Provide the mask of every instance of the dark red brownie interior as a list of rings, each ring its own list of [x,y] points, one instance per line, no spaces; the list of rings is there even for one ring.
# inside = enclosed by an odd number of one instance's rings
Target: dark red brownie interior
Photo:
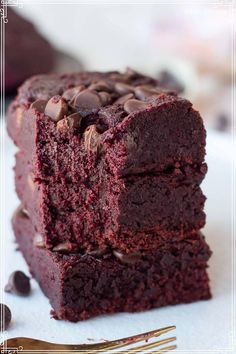
[[[8,112],[8,132],[21,151],[17,156],[16,177],[17,192],[30,215],[36,231],[43,235],[46,247],[53,248],[66,244],[67,249],[92,249],[102,245],[115,248],[124,252],[133,252],[139,249],[152,249],[167,240],[180,240],[200,229],[205,224],[204,203],[205,199],[199,186],[206,173],[205,157],[205,131],[201,117],[192,107],[190,102],[160,88],[156,80],[128,69],[123,75],[117,72],[101,73],[82,73],[63,75],[38,76],[29,80],[20,88],[19,93]]]
[[[20,207],[13,218],[13,227],[17,241],[33,275],[39,283],[43,291],[49,299],[54,310],[53,314],[56,318],[74,321],[82,320],[97,315],[124,311],[129,312],[142,311],[157,307],[208,299],[211,297],[206,270],[206,265],[211,253],[203,237],[200,233],[189,235],[180,242],[167,242],[160,248],[146,253],[142,252],[125,255],[120,252],[109,250],[81,254],[81,253],[67,255],[34,246],[35,230],[27,214]]]

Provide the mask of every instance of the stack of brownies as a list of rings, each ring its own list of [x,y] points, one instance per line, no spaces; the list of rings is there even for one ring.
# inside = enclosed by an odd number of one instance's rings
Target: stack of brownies
[[[211,298],[206,267],[211,253],[203,235],[199,231],[205,224],[204,204],[205,198],[199,186],[208,170],[204,162],[206,133],[199,113],[193,109],[190,102],[158,86],[158,81],[129,69],[125,73],[111,72],[106,73],[84,72],[73,74],[35,76],[24,83],[8,112],[8,132],[19,149],[16,155],[15,179],[17,192],[22,204],[13,216],[13,226],[16,239],[32,273],[51,302],[54,318],[77,321],[101,314],[123,311],[139,311],[171,304],[184,303]]]

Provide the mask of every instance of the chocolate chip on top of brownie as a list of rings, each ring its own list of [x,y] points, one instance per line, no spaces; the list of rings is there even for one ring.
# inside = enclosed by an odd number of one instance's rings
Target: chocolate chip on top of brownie
[[[124,113],[123,118],[128,114],[141,110],[146,109],[150,103],[156,99],[160,99],[163,94],[175,95],[174,91],[169,91],[159,87],[157,81],[149,77],[140,74],[128,68],[125,73],[121,74],[117,72],[110,72],[106,74],[92,73],[87,73],[86,79],[82,75],[77,75],[76,78],[70,75],[60,77],[60,85],[57,85],[57,78],[52,75],[50,80],[45,81],[47,88],[43,89],[41,85],[41,77],[35,77],[34,82],[34,88],[30,100],[33,100],[30,107],[50,117],[53,121],[57,122],[67,117],[71,117],[64,123],[59,124],[59,129],[63,131],[67,129],[73,130],[74,124],[78,130],[77,120],[81,123],[81,117],[85,117],[98,114],[103,109],[102,114],[105,108],[112,105],[120,106]],[[20,96],[24,97],[24,90],[20,90]],[[54,87],[58,88],[57,93]],[[55,86],[51,86],[53,81]],[[47,96],[44,94],[47,90]]]
[[[58,131],[63,134],[70,133],[76,134],[83,133],[85,138],[90,137],[85,143],[87,150],[95,151],[95,148],[88,148],[87,142],[91,143],[91,138],[115,126],[120,122],[128,115],[132,113],[147,109],[153,103],[158,100],[159,102],[168,95],[175,95],[174,91],[168,91],[162,88],[158,87],[158,83],[155,79],[142,75],[131,69],[127,69],[125,73],[111,72],[105,74],[93,73],[87,73],[86,79],[81,75],[77,74],[76,77],[69,75],[60,77],[60,86],[56,85],[57,78],[51,75],[51,80],[47,78],[46,83],[48,96],[46,98],[45,91],[41,85],[41,77],[36,77],[34,83],[34,90],[29,100],[34,100],[29,107],[50,117],[57,125]],[[58,87],[57,91],[51,89],[52,82],[54,81],[54,87]],[[87,128],[91,125],[93,126],[88,134]],[[20,96],[24,96],[24,92],[20,91]],[[39,87],[39,92],[36,88]]]

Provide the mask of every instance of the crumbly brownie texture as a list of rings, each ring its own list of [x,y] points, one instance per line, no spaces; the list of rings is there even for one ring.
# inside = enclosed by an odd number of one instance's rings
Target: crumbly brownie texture
[[[84,72],[79,74],[38,76],[27,81],[21,88],[18,96],[10,108],[8,115],[8,130],[10,135],[20,149],[22,158],[18,158],[16,181],[18,194],[29,212],[36,228],[44,236],[47,247],[55,247],[66,241],[71,241],[70,248],[77,247],[91,248],[104,242],[125,252],[131,252],[141,247],[152,248],[159,244],[161,240],[172,237],[181,239],[185,237],[185,233],[194,232],[204,225],[205,217],[203,212],[204,198],[199,186],[206,172],[204,161],[205,149],[205,132],[201,117],[192,107],[190,102],[160,88],[156,80],[130,70],[123,74],[115,72],[103,73],[92,73]],[[28,176],[23,177],[25,168],[29,172]],[[27,178],[28,183],[20,181]],[[35,192],[33,196],[30,188]]]
[[[5,72],[6,80],[5,84],[6,88],[6,92],[10,92],[14,90],[27,78],[34,74],[43,73],[50,71],[54,64],[55,58],[55,54],[54,50],[48,42],[42,37],[31,23],[19,15],[9,6],[7,10],[8,14],[8,22],[6,25],[6,47]]]
[[[178,243],[168,242],[161,248],[147,253],[139,253],[124,255],[120,251],[105,250],[97,250],[97,252],[81,254],[67,255],[33,246],[35,231],[25,210],[19,209],[13,218],[13,227],[17,241],[33,275],[39,283],[44,293],[48,297],[53,308],[53,313],[55,318],[77,321],[86,319],[97,315],[124,311],[129,312],[141,311],[162,306],[208,299],[211,297],[206,270],[209,257],[211,253],[202,235],[197,233],[190,236],[183,241]]]
[[[90,195],[84,192],[87,186],[84,182],[71,184],[53,183],[39,183],[32,180],[30,166],[25,158],[24,154],[21,150],[16,156],[15,181],[17,193],[23,205],[28,211],[39,233],[47,237],[47,245],[56,247],[60,244],[71,249],[88,249],[110,245],[126,252],[157,247],[168,239],[179,240],[185,237],[186,233],[204,226],[205,216],[203,209],[205,198],[198,184],[189,183],[186,179],[181,183],[181,175],[135,176],[118,180],[114,184],[111,177],[106,176],[101,184],[98,175],[90,185]],[[196,174],[196,179],[203,177]]]

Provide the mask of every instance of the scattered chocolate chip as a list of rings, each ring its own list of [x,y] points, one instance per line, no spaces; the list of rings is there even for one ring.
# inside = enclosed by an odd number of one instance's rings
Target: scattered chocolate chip
[[[48,115],[52,120],[57,122],[65,116],[67,115],[68,111],[68,107],[66,101],[61,96],[57,95],[55,96],[53,96],[48,102],[45,108],[45,115]]]
[[[109,104],[110,102],[111,104],[111,96],[106,92],[102,92],[104,91],[100,92],[99,91],[99,95],[101,99],[102,105],[103,106],[105,106]]]
[[[144,102],[134,99],[129,99],[131,100],[126,101],[124,105],[124,110],[129,114],[136,111],[142,110],[148,107],[148,103]]]
[[[34,236],[33,243],[34,246],[40,248],[44,248],[45,246],[45,244],[44,239],[42,235],[38,233],[37,232]]]
[[[53,248],[52,250],[56,252],[63,253],[68,253],[72,251],[73,250],[73,246],[69,241],[65,241],[65,242],[60,243]]]
[[[16,271],[12,273],[9,278],[8,283],[5,287],[5,291],[11,293],[13,293],[19,295],[25,296],[29,295],[29,294],[31,290],[30,282],[30,278],[27,276],[21,271]]]
[[[68,116],[57,122],[57,128],[60,132],[65,133],[69,131],[72,132],[77,132],[81,126],[82,116],[77,112]]]
[[[123,96],[122,96],[115,101],[114,104],[119,104],[124,105],[125,102],[133,98],[134,98],[134,94],[133,93],[129,93],[127,94]]]
[[[4,304],[0,303],[0,328],[1,332],[2,332],[8,329],[10,323],[12,318],[12,315],[10,310],[8,306]]]
[[[148,88],[147,86],[137,86],[135,89],[135,95],[138,99],[143,100],[144,100],[152,96],[160,96],[158,95],[162,92],[157,90],[156,90],[152,88]]]
[[[79,85],[81,86],[77,86],[69,89],[63,92],[62,96],[66,101],[72,101],[75,96],[79,93],[85,89],[85,86],[83,85]]]
[[[92,125],[88,126],[84,133],[84,141],[85,149],[88,151],[98,152],[99,148],[99,145],[101,134],[97,132],[96,125]]]
[[[112,89],[111,85],[106,82],[102,80],[95,82],[90,85],[89,88],[91,90],[99,91],[103,91],[110,92]]]
[[[87,115],[92,113],[98,109],[102,106],[102,102],[97,92],[92,90],[86,89],[74,97],[73,101],[73,105],[77,111],[83,115]]]
[[[113,254],[123,263],[130,264],[134,264],[140,261],[142,255],[141,254],[141,253],[124,254],[120,252],[113,250]]]
[[[40,99],[38,99],[32,103],[30,107],[31,108],[32,108],[40,112],[40,113],[44,113],[45,109],[46,106],[48,101],[46,100]]]
[[[123,95],[133,92],[134,88],[133,86],[123,83],[118,82],[118,83],[115,84],[114,88],[117,93],[121,95]]]

